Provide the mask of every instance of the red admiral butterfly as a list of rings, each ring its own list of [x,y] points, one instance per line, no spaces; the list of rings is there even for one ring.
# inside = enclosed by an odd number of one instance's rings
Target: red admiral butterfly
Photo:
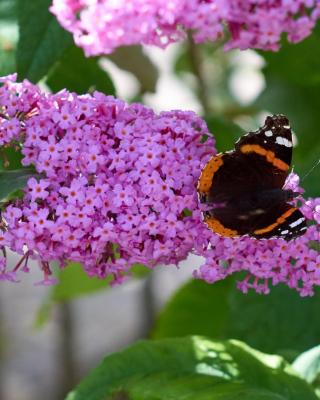
[[[204,221],[211,230],[220,235],[228,237],[234,237],[248,235],[258,239],[267,238],[282,238],[286,240],[290,240],[304,234],[307,228],[305,219],[302,213],[288,202],[300,194],[283,188],[290,167],[292,155],[292,134],[288,119],[282,115],[276,115],[266,118],[265,125],[255,132],[250,132],[242,137],[236,142],[234,150],[218,154],[210,159],[202,170],[198,185],[199,202],[208,204],[208,211],[203,212]]]

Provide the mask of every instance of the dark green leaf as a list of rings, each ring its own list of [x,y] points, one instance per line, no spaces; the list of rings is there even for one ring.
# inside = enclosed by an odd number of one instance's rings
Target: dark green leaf
[[[191,334],[208,336],[216,338],[224,338],[223,334],[228,318],[229,305],[228,302],[228,295],[234,282],[228,278],[223,281],[219,282],[214,285],[210,285],[200,280],[192,280],[177,291],[169,301],[157,320],[156,326],[153,333],[153,337],[158,339],[167,337],[184,336]]]
[[[173,297],[160,315],[153,333],[154,338],[159,338],[197,334],[210,336],[214,338],[223,339],[231,337],[242,340],[262,351],[279,353],[291,360],[302,351],[317,344],[320,336],[320,326],[318,322],[318,317],[320,306],[319,292],[312,298],[302,298],[295,292],[284,286],[274,287],[269,295],[265,296],[250,292],[245,295],[235,288],[234,278],[229,278],[211,285],[202,281],[192,280],[180,289]]]
[[[23,157],[22,153],[16,149],[12,147],[8,147],[4,148],[2,147],[0,150],[0,171],[4,170],[8,170],[23,169],[23,167],[21,163],[21,161]],[[6,166],[4,165],[6,162]]]
[[[235,124],[230,120],[223,117],[208,116],[204,118],[208,126],[210,132],[214,135],[216,142],[216,147],[218,152],[222,152],[230,150],[234,148],[234,143],[240,136],[244,134],[243,130],[239,126]]]
[[[108,74],[99,67],[98,60],[97,58],[86,58],[83,53],[83,51],[75,46],[73,46],[65,52],[65,53],[50,73],[47,82],[48,86],[55,92],[64,88],[79,93],[85,93],[89,91],[97,90],[105,93],[109,95],[115,95],[115,88]]]
[[[61,28],[56,19],[49,11],[49,7],[53,2],[50,0],[18,0],[18,11],[19,31],[20,35],[17,53],[17,67],[19,80],[27,78],[35,83],[48,73],[53,64],[61,57],[64,52],[72,43],[72,39],[71,35]]]
[[[26,185],[28,180],[32,177],[39,177],[39,174],[28,168],[23,169],[3,171],[0,172],[0,201],[5,201],[12,193],[24,188]]]
[[[282,46],[280,52],[260,52],[266,61],[266,69],[267,75],[273,75],[277,76],[286,82],[299,86],[309,86],[320,85],[320,59],[319,55],[320,29],[320,24],[311,35],[300,43],[294,44],[286,42]]]
[[[170,339],[154,342],[150,341],[142,341],[121,352],[110,355],[68,396],[66,400],[170,400],[236,400],[307,400],[316,399],[315,394],[308,384],[293,374],[288,364],[280,357],[267,355],[256,351],[238,341],[216,342],[200,337]]]

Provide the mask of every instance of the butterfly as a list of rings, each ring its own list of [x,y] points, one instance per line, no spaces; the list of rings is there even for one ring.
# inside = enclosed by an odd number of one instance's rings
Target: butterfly
[[[206,204],[206,211],[203,211],[203,220],[211,230],[222,236],[233,237],[248,235],[257,239],[282,238],[286,240],[290,240],[304,234],[307,229],[305,218],[299,209],[289,203],[300,194],[283,187],[289,172],[292,156],[292,133],[288,119],[283,115],[274,115],[267,117],[263,126],[254,132],[250,132],[240,138],[235,144],[234,150],[218,154],[212,157],[204,167],[199,178],[197,190],[200,202]]]

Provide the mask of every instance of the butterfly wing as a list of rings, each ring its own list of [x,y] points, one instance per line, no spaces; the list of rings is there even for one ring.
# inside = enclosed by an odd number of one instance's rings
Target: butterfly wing
[[[249,156],[253,159],[262,160],[268,163],[269,169],[269,181],[273,188],[282,188],[287,177],[291,163],[292,155],[292,133],[288,119],[282,115],[275,115],[266,117],[264,126],[254,132],[250,132],[239,139],[235,146],[236,151]]]
[[[212,230],[219,235],[229,237],[235,237],[247,234],[258,239],[278,238],[282,238],[286,240],[290,240],[303,234],[307,228],[305,219],[303,215],[298,209],[287,203],[277,203],[265,210],[257,209],[252,209],[244,213],[239,213],[238,209],[229,207],[215,209],[204,213],[204,221],[208,226]]]
[[[305,219],[299,210],[287,203],[282,189],[289,171],[292,155],[292,132],[287,118],[281,114],[266,118],[264,126],[254,132],[250,132],[239,139],[233,151],[219,154],[210,159],[202,171],[198,185],[198,190],[200,201],[209,205],[212,209],[203,213],[204,220],[210,229],[223,236],[233,237],[247,234],[259,239],[264,238],[279,237],[288,240],[303,234],[307,228]]]
[[[198,191],[201,202],[210,203],[217,203],[226,201],[232,198],[236,198],[246,193],[262,191],[262,190],[281,189],[285,182],[289,170],[292,154],[292,133],[290,128],[288,119],[280,114],[275,116],[266,118],[265,125],[255,132],[250,132],[246,135],[242,136],[236,144],[234,151],[219,154],[211,158],[202,170],[198,185]]]

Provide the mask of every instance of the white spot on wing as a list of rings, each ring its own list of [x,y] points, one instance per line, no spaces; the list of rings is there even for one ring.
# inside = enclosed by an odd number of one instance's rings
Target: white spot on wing
[[[305,218],[301,217],[301,218],[297,220],[290,224],[290,227],[293,228],[297,226],[303,222],[304,220],[305,222]]]
[[[276,139],[276,143],[280,145],[283,145],[287,147],[292,147],[292,142],[285,138],[281,136],[278,136]]]
[[[266,212],[262,209],[254,209],[256,210],[252,210],[252,211],[248,213],[251,215],[260,215],[265,213]]]
[[[280,233],[283,235],[284,235],[290,232],[288,231],[290,230],[285,230]]]
[[[273,136],[273,132],[269,130],[264,133],[265,135],[265,136],[269,137]]]
[[[248,215],[240,215],[239,214],[238,219],[243,220],[247,220],[249,218]]]
[[[284,125],[283,128],[288,129],[290,129],[290,125]]]

